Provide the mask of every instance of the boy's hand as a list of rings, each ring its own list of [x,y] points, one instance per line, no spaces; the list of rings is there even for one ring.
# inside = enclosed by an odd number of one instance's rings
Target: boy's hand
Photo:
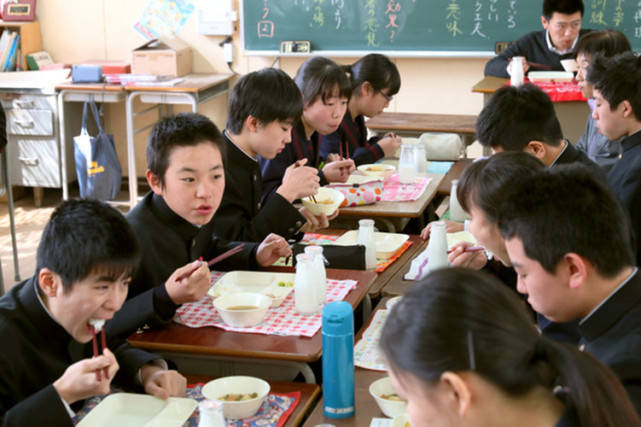
[[[259,265],[265,267],[270,266],[280,258],[290,256],[292,252],[290,247],[286,240],[277,234],[271,233],[263,240],[257,249],[256,256],[256,260]]]
[[[320,186],[320,180],[318,172],[315,168],[304,166],[307,162],[306,157],[289,166],[286,170],[281,184],[276,191],[279,194],[291,203],[295,200],[315,194]]]
[[[393,157],[399,148],[401,147],[402,141],[401,137],[397,136],[394,134],[388,133],[382,138],[378,141],[378,145],[380,146],[384,153],[384,157]]]
[[[185,303],[198,301],[204,297],[211,286],[210,277],[210,271],[206,262],[195,261],[175,270],[173,274],[169,277],[165,283],[166,290],[169,296],[174,303],[179,305]],[[189,276],[178,280],[184,275]]]
[[[459,222],[448,220],[440,220],[446,223],[446,233],[453,233],[461,231],[464,231],[464,224]],[[421,231],[420,235],[422,239],[426,240],[429,238],[432,222],[431,222]]]
[[[186,378],[174,370],[166,370],[154,364],[146,364],[141,369],[141,376],[143,385],[146,393],[164,400],[170,397],[180,397],[185,396],[187,383]]]
[[[301,229],[302,232],[307,233],[312,233],[317,231],[320,229],[329,227],[329,220],[333,219],[338,215],[339,211],[338,208],[329,218],[324,214],[317,216],[313,215],[307,208],[303,207],[298,210],[306,219],[306,223]]]
[[[110,384],[119,367],[114,355],[109,349],[104,349],[103,354],[97,357],[89,359],[84,359],[73,364],[68,367],[60,378],[55,381],[53,385],[60,397],[69,404],[90,397],[109,393],[110,389]],[[109,378],[105,378],[103,374],[103,368],[108,367]],[[96,371],[100,369],[100,382],[97,378]]]
[[[346,159],[344,160],[339,160],[328,163],[322,168],[323,173],[328,182],[346,182],[350,174],[354,172],[356,168],[353,159]]]
[[[485,266],[488,261],[485,251],[465,252],[465,247],[474,246],[474,244],[470,242],[460,242],[453,246],[450,253],[448,255],[448,260],[451,266],[462,267],[477,270],[479,270]]]

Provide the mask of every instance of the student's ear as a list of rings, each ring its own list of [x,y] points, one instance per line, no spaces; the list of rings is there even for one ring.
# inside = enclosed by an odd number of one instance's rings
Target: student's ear
[[[576,289],[585,283],[588,273],[588,268],[587,261],[577,253],[566,253],[563,258],[563,264],[568,276],[568,287],[571,289]]]
[[[255,132],[257,131],[260,124],[259,120],[255,117],[249,114],[245,121],[245,124],[250,132]]]
[[[61,281],[60,276],[52,271],[45,267],[40,270],[38,274],[38,282],[39,286],[42,291],[48,298],[52,298],[56,296],[59,289],[62,285]]]
[[[366,81],[360,85],[360,95],[361,97],[368,96],[373,96],[375,91],[373,87],[370,82]]]
[[[528,143],[524,150],[530,154],[531,154],[540,160],[543,161],[546,153],[546,149],[545,144],[539,141],[533,140]]]
[[[145,173],[145,176],[148,183],[150,187],[155,194],[160,195],[162,194],[162,185],[158,175],[152,172],[148,169],[147,169]]]
[[[549,25],[549,21],[543,16],[541,16],[541,23],[544,29],[547,30]]]
[[[446,394],[444,396],[447,401],[452,400],[456,406],[456,410],[459,416],[464,416],[470,407],[471,401],[471,391],[467,381],[458,374],[450,371],[446,371],[441,375],[440,380],[441,385]]]
[[[621,104],[622,104],[623,108],[623,117],[625,118],[634,117],[634,112],[630,103],[628,100],[623,100]]]

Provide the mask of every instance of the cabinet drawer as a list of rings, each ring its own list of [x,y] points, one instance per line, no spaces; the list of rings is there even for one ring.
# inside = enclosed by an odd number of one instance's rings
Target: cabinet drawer
[[[18,109],[28,109],[55,110],[55,104],[56,100],[55,96],[29,95],[9,95],[1,98],[2,105],[5,110]]]
[[[16,185],[38,187],[60,187],[60,174],[58,145],[56,139],[45,139],[11,138],[7,147],[8,149],[9,170],[12,184]]]
[[[45,110],[30,110],[14,109],[6,111],[7,121],[7,133],[11,135],[36,135],[49,136],[53,135],[53,115],[51,111]]]

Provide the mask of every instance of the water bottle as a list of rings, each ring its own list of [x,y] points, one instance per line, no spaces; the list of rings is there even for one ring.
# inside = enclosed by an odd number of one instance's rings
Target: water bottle
[[[225,427],[225,421],[223,413],[223,407],[221,402],[210,400],[203,400],[198,404],[199,414],[199,420],[198,427]]]
[[[296,269],[294,287],[294,298],[296,311],[301,314],[306,315],[315,314],[318,310],[318,300],[317,281],[315,278],[312,263],[312,257],[308,254],[303,254],[296,255]]]
[[[312,258],[312,268],[314,271],[314,276],[317,280],[318,302],[319,308],[326,303],[326,299],[327,281],[325,265],[327,262],[323,254],[323,250],[322,246],[314,245],[309,245],[305,247],[305,254],[309,254]]]
[[[322,361],[323,383],[323,408],[324,416],[330,418],[348,418],[353,416],[355,412],[354,381],[354,339],[353,310],[350,304],[344,301],[336,301],[327,304],[322,311]]]
[[[370,219],[363,219],[359,221],[358,239],[357,244],[365,246],[365,267],[369,270],[375,268],[377,263],[376,258],[376,243],[374,231],[374,220]]]
[[[432,223],[427,251],[428,251],[428,262],[426,267],[428,271],[432,271],[438,269],[446,267],[449,265],[447,253],[448,248],[446,230],[446,225],[444,221],[440,221]]]
[[[413,146],[409,144],[402,144],[401,148],[401,152],[398,165],[398,170],[399,182],[402,184],[413,184],[414,180],[417,170],[415,151]]]
[[[510,66],[510,85],[515,87],[524,84],[524,78],[523,63],[524,57],[516,56],[512,58]]]
[[[451,180],[451,186],[449,204],[449,214],[451,221],[464,222],[466,218],[466,215],[458,200],[457,196],[457,192],[458,180]]]

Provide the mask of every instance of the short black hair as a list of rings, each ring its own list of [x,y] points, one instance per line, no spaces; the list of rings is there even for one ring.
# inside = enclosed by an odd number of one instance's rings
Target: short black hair
[[[228,108],[228,115],[226,128],[234,134],[239,134],[247,117],[251,115],[263,124],[268,124],[275,121],[288,122],[293,124],[300,119],[303,107],[302,95],[291,77],[281,70],[269,68],[264,69],[247,74],[240,78],[229,95]]]
[[[350,79],[342,68],[333,61],[324,57],[317,56],[309,59],[302,64],[295,75],[294,80],[303,95],[303,101],[305,106],[311,105],[319,97],[325,103],[327,99],[333,96],[343,97],[349,100],[351,97],[352,91]]]
[[[627,215],[610,188],[598,179],[584,165],[574,164],[560,166],[545,170],[534,176],[528,177],[514,184],[506,196],[499,218],[499,230],[506,240],[516,237],[521,239],[526,255],[539,263],[547,272],[554,273],[559,263],[567,253],[576,253],[590,261],[603,277],[613,277],[624,268],[635,264],[631,229]]]
[[[535,85],[527,84],[520,86],[506,86],[496,91],[479,115],[476,124],[476,137],[483,146],[500,147],[506,151],[523,151],[530,141],[540,141],[551,146],[559,146],[563,138],[560,124],[555,113],[553,104],[548,95]]]
[[[224,161],[224,143],[222,134],[213,122],[202,114],[187,112],[164,118],[155,124],[150,134],[146,148],[147,168],[159,178],[161,184],[164,185],[165,174],[169,166],[169,158],[174,148],[179,147],[195,146],[204,142],[210,142],[219,149]]]
[[[401,82],[400,75],[396,66],[388,57],[380,54],[373,53],[364,56],[352,65],[346,65],[342,68],[347,72],[351,79],[353,91],[358,88],[365,82],[369,82],[375,91],[380,92],[388,88],[387,96],[393,96],[400,90]]]
[[[582,54],[592,58],[598,54],[610,57],[620,53],[626,52],[631,50],[631,46],[626,36],[620,31],[609,29],[593,31],[581,37],[577,43],[575,51],[577,55]]]
[[[65,291],[69,291],[75,283],[97,273],[104,274],[115,279],[133,276],[140,259],[139,243],[132,229],[122,214],[105,203],[94,200],[69,200],[62,203],[55,209],[43,231],[37,252],[37,263],[36,276],[43,268],[47,268],[60,276]]]
[[[551,19],[554,12],[568,15],[580,12],[582,17],[584,14],[584,5],[582,0],[544,0],[542,10],[542,14],[547,20]]]
[[[611,110],[615,109],[625,100],[630,101],[635,118],[641,122],[641,58],[634,51],[626,52],[607,58],[602,55],[595,55],[588,70],[587,81],[596,89],[600,92],[610,105]]]
[[[543,162],[531,155],[523,152],[502,152],[487,158],[478,160],[468,166],[461,175],[457,189],[457,198],[465,212],[470,213],[472,205],[478,207],[483,213],[488,222],[498,223],[499,214],[507,193],[507,189],[518,179],[535,174],[544,168]]]

